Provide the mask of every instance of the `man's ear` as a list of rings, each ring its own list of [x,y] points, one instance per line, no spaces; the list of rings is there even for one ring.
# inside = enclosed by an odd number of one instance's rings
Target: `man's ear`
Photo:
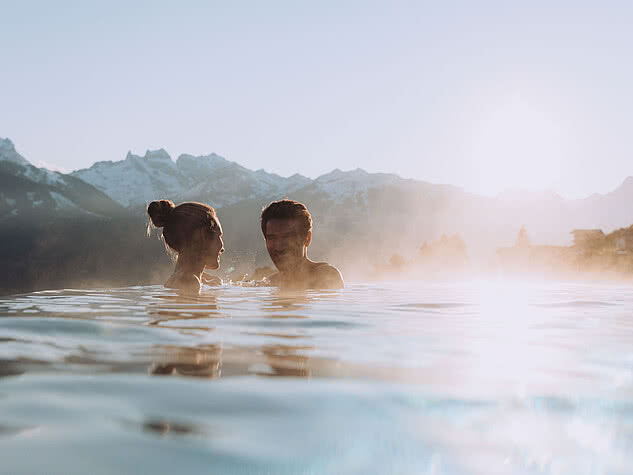
[[[309,230],[306,238],[305,245],[306,247],[310,247],[309,246],[311,242],[311,240],[312,232],[310,231]]]

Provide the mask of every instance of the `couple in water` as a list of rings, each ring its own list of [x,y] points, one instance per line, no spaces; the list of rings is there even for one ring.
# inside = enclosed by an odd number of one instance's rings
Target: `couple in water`
[[[178,256],[174,272],[164,286],[170,288],[176,288],[188,293],[199,293],[205,268],[218,269],[220,264],[220,256],[224,249],[222,228],[214,209],[206,204],[194,202],[186,202],[176,206],[169,200],[152,201],[148,207],[147,211],[153,225],[163,229],[162,233],[165,243]],[[278,272],[269,277],[270,283],[284,289],[342,289],[344,285],[340,272],[334,267],[324,262],[314,262],[307,257],[307,249],[311,243],[312,229],[312,218],[304,204],[291,200],[274,201],[261,212],[261,228],[269,255]]]

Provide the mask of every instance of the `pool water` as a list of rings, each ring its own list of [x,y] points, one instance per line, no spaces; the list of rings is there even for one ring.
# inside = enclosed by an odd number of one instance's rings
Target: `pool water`
[[[96,290],[48,291],[0,298],[0,473],[70,473],[386,474],[633,474],[633,285],[594,283],[478,281],[458,282],[419,282],[351,284],[345,290],[284,295],[271,288],[228,286],[204,289],[200,297],[184,297],[157,286]]]

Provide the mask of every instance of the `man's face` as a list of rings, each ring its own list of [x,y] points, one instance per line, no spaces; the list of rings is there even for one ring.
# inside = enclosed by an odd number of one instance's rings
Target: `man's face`
[[[297,219],[271,219],[266,224],[266,232],[265,237],[267,249],[272,261],[279,270],[291,269],[305,255],[305,249],[309,243],[308,239],[302,235],[301,222]]]

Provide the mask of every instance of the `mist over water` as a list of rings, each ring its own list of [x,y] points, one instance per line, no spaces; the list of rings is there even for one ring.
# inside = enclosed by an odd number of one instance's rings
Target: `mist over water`
[[[0,411],[5,415],[0,427],[0,453],[6,473],[42,472],[53,467],[59,473],[201,472],[240,473],[547,473],[568,474],[629,473],[633,450],[633,352],[633,291],[629,285],[592,283],[474,280],[434,282],[422,281],[351,284],[342,291],[313,291],[287,296],[274,289],[231,286],[204,289],[200,297],[183,297],[157,286],[96,290],[59,290],[0,298]]]

